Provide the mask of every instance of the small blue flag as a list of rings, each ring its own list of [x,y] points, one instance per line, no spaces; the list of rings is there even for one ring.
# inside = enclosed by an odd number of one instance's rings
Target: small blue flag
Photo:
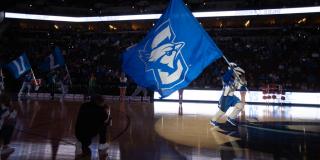
[[[25,53],[24,53],[16,59],[11,62],[6,66],[16,79],[17,79],[26,72],[31,69],[31,67],[28,59]]]
[[[61,48],[55,47],[54,53],[49,55],[49,56],[45,58],[45,60],[41,63],[39,67],[40,69],[41,70],[45,72],[49,71],[62,66],[65,64],[64,58],[60,49]]]
[[[162,98],[168,96],[175,91],[185,87],[195,79],[208,65],[222,56],[222,52],[220,50],[185,5],[182,0],[171,0],[171,1],[167,9],[144,39],[136,45],[129,48],[127,50],[123,55],[123,60],[122,69],[139,85],[153,90],[159,92]]]

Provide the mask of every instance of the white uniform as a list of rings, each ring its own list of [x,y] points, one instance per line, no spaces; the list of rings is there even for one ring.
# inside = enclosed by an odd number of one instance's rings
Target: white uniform
[[[32,76],[30,74],[26,74],[28,75],[25,75],[23,83],[19,92],[18,97],[20,97],[23,93],[26,88],[27,90],[27,96],[30,96],[31,84]]]
[[[216,126],[218,123],[217,121],[224,115],[231,106],[232,106],[236,107],[234,109],[228,117],[227,120],[230,123],[235,126],[236,124],[235,119],[244,107],[244,100],[242,97],[241,100],[233,94],[236,90],[240,90],[240,92],[244,92],[247,90],[246,86],[246,82],[241,80],[239,76],[244,73],[244,69],[243,71],[240,67],[233,66],[236,68],[229,68],[227,72],[224,74],[223,79],[223,92],[220,99],[218,104],[219,110],[210,121],[210,125]]]

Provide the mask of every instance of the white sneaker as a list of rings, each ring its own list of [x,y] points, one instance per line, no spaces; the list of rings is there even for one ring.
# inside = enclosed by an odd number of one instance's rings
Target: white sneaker
[[[79,155],[82,154],[82,146],[80,142],[76,142],[75,147],[76,147],[75,151],[75,155]]]
[[[219,127],[219,125],[217,121],[210,120],[209,122],[209,126],[210,125],[214,127]]]
[[[237,126],[238,125],[236,120],[235,119],[231,119],[229,116],[227,119],[227,122],[233,126]]]
[[[99,144],[98,149],[98,150],[102,151],[100,150],[105,150],[109,148],[109,144],[107,143],[103,144]]]

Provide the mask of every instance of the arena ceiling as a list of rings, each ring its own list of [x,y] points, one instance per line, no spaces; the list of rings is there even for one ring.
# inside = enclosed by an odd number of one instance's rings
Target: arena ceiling
[[[12,0],[3,0],[2,10],[12,12],[53,15],[74,16],[99,16],[131,14],[161,13],[166,6],[169,0],[92,0],[88,1],[82,0],[52,0],[48,1],[44,0],[30,0],[26,1]],[[199,18],[200,23],[207,29],[239,29],[276,28],[296,26],[300,27],[314,27],[319,28],[320,24],[320,13],[314,14],[280,15],[252,17],[235,17],[213,18]],[[155,20],[134,21],[126,22],[113,22],[91,23],[76,23],[50,22],[27,20],[6,20],[10,22],[10,27],[17,29],[44,31],[53,30],[70,30],[84,32],[91,32],[95,31],[106,32],[132,31],[137,32],[147,32],[153,25]],[[266,1],[252,0],[247,1],[243,0],[184,0],[184,1],[192,11],[209,11],[241,9],[283,8],[284,7],[299,7],[318,6],[316,0],[306,0],[302,3],[298,0],[270,0]],[[140,8],[144,8],[143,12]]]
[[[87,16],[110,15],[156,13],[161,13],[166,6],[169,0],[49,0],[2,0],[0,3],[0,11],[27,13],[40,14],[60,15],[69,16]],[[228,10],[251,9],[275,8],[298,7],[316,6],[320,5],[318,0],[267,0],[261,1],[263,0],[184,0],[184,1],[192,11],[215,11]]]

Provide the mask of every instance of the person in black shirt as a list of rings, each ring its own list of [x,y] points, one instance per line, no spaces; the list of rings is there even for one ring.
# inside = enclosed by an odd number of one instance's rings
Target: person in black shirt
[[[90,155],[92,151],[88,148],[91,143],[92,139],[93,138],[97,135],[99,135],[99,151],[106,151],[109,145],[106,141],[106,136],[107,126],[110,122],[111,117],[110,114],[110,107],[106,105],[102,96],[100,95],[94,95],[93,97],[92,95],[90,102],[87,102],[81,105],[78,115],[75,128],[75,135],[79,142],[76,145],[76,155],[80,155],[82,151],[83,156],[84,155]]]
[[[50,89],[51,100],[54,100],[55,84],[56,84],[57,74],[55,71],[50,71],[47,76],[47,82]]]

